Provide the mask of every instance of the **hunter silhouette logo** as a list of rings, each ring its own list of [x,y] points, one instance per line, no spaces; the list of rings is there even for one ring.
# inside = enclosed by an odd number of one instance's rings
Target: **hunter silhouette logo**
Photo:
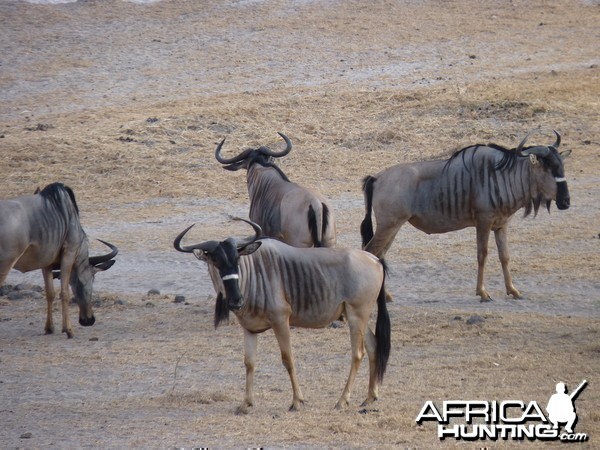
[[[587,385],[588,381],[584,380],[568,395],[566,384],[561,382],[556,385],[556,393],[551,396],[546,407],[547,416],[536,401],[525,402],[521,400],[489,401],[481,400],[445,400],[439,408],[432,400],[426,401],[416,419],[417,424],[421,424],[425,421],[437,421],[437,434],[440,440],[451,438],[458,440],[528,440],[559,440],[565,442],[580,442],[587,441],[589,437],[586,433],[574,433],[574,427],[577,422],[577,416],[574,401]],[[564,423],[564,430],[560,430],[560,425]]]
[[[561,382],[556,384],[556,393],[552,395],[546,408],[548,415],[548,419],[553,423],[553,429],[559,429],[559,423],[566,423],[565,430],[568,434],[573,434],[573,428],[577,420],[575,408],[573,403],[575,399],[587,384],[587,380],[584,380],[570,395],[565,392],[567,392],[566,385]]]

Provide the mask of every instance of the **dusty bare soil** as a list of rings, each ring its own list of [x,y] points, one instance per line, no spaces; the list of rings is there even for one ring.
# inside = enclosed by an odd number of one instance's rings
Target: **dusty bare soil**
[[[493,1],[313,1],[161,2],[89,1],[51,5],[4,0],[0,10],[0,199],[31,193],[38,187],[59,180],[75,189],[87,235],[113,242],[121,248],[116,266],[96,277],[96,326],[75,328],[75,339],[44,335],[45,301],[35,297],[15,301],[0,296],[0,440],[3,448],[244,447],[514,447],[515,441],[483,442],[439,441],[433,424],[415,425],[415,418],[426,400],[534,400],[544,407],[559,380],[572,388],[585,378],[589,383],[576,402],[579,419],[576,430],[590,436],[579,448],[597,448],[600,437],[600,366],[599,155],[600,137],[598,55],[599,2]],[[505,298],[496,250],[491,248],[485,283],[496,301],[482,305],[474,295],[476,270],[474,229],[432,237],[405,226],[389,253],[393,351],[378,403],[367,411],[359,406],[366,394],[367,364],[363,364],[348,410],[333,411],[350,364],[347,327],[292,332],[299,377],[308,404],[299,413],[287,413],[292,393],[271,331],[260,337],[255,408],[245,416],[233,414],[243,395],[242,332],[235,322],[216,331],[212,327],[213,292],[205,269],[194,258],[171,250],[172,238],[187,225],[199,222],[191,237],[200,240],[247,234],[246,228],[228,221],[228,214],[245,216],[248,205],[244,174],[224,172],[213,158],[214,146],[226,136],[225,152],[258,145],[280,146],[276,131],[287,133],[295,149],[279,164],[292,180],[320,189],[334,204],[341,246],[360,246],[358,229],[363,213],[360,179],[394,163],[442,157],[466,145],[490,141],[513,147],[529,130],[540,130],[530,139],[542,144],[552,141],[553,127],[563,134],[562,148],[574,151],[566,164],[572,207],[566,211],[541,211],[536,219],[515,216],[510,234],[513,276],[525,299]],[[41,282],[41,273],[11,274],[7,283]],[[524,441],[521,448],[553,447],[560,443]],[[175,294],[185,295],[186,302],[174,303]],[[157,297],[146,294],[152,287],[162,291]],[[467,323],[475,315],[484,321]]]

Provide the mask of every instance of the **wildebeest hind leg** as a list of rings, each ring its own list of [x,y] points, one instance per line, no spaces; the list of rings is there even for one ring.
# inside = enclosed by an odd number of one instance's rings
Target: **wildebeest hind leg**
[[[404,224],[404,220],[396,225],[392,226],[382,224],[381,226],[377,225],[377,229],[372,239],[367,244],[364,249],[364,250],[369,252],[380,258],[383,258],[391,246],[396,235],[402,225]]]
[[[492,299],[484,286],[484,275],[485,265],[488,253],[488,242],[491,229],[486,223],[482,224],[477,224],[476,228],[477,244],[477,254],[478,268],[476,292],[481,298],[481,302],[487,302],[492,300]]]
[[[367,327],[365,338],[365,345],[369,362],[369,387],[367,399],[362,404],[362,406],[367,406],[378,399],[378,387],[376,373],[377,362],[376,359],[376,341],[375,336],[371,329]]]
[[[377,224],[377,230],[372,239],[367,244],[363,250],[370,252],[382,260],[391,246],[397,233],[405,222],[405,220],[401,220],[394,225],[386,224]],[[386,289],[386,301],[390,302],[392,300],[392,296]]]
[[[365,346],[364,331],[367,325],[366,320],[359,317],[348,308],[347,309],[347,318],[349,326],[352,354],[351,367],[347,381],[341,396],[335,406],[335,409],[341,409],[341,408],[349,405],[349,399],[352,387],[361,362],[364,356],[365,350]]]

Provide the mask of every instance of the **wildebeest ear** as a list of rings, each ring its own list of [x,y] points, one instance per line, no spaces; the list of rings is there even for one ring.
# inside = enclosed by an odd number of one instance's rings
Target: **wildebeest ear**
[[[255,252],[262,245],[262,241],[255,241],[257,242],[253,242],[238,250],[239,255],[243,256],[245,255],[249,255]]]
[[[566,150],[562,152],[561,151],[560,155],[563,160],[567,158],[571,153],[571,150]]]
[[[208,256],[209,254],[203,250],[199,249],[193,249],[193,253],[195,257],[201,261],[207,262],[208,260]]]
[[[112,259],[107,261],[96,264],[93,268],[93,270],[94,274],[103,271],[107,270],[111,267],[112,267],[116,260]]]

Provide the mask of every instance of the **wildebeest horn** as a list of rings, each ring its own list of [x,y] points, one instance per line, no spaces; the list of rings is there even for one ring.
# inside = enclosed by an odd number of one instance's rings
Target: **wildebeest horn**
[[[185,234],[194,226],[194,223],[181,232],[175,239],[173,244],[175,249],[181,252],[192,253],[194,249],[199,249],[205,251],[210,251],[214,249],[220,242],[214,241],[209,241],[201,243],[188,246],[181,246],[180,243]]]
[[[258,150],[262,153],[267,156],[276,157],[282,157],[286,155],[290,152],[292,148],[292,144],[290,139],[287,136],[280,132],[277,133],[283,138],[286,143],[286,147],[283,151],[279,152],[275,152],[265,147],[262,147]]]
[[[237,217],[234,217],[233,220],[243,221],[250,225],[255,230],[255,235],[242,239],[236,239],[236,247],[239,249],[244,247],[250,244],[260,238],[262,234],[262,228],[257,224],[249,220]]]
[[[559,133],[555,130],[553,130],[556,136],[556,140],[554,144],[550,146],[552,147],[557,150],[560,145],[561,141],[561,137],[560,133]]]
[[[518,156],[524,156],[522,152],[522,150],[527,140],[531,134],[531,132],[529,132],[523,139],[519,144],[516,149],[516,151],[515,151]]]
[[[99,239],[97,240],[109,247],[112,250],[108,254],[99,256],[89,257],[89,264],[92,266],[96,266],[99,264],[106,262],[110,260],[116,256],[118,252],[118,248],[112,244]]]
[[[225,137],[218,145],[215,151],[215,159],[222,164],[232,164],[240,161],[246,158],[253,149],[247,149],[238,155],[234,157],[230,158],[224,158],[221,154],[221,150],[223,145],[225,141]]]
[[[537,146],[527,150],[524,154],[522,151],[525,143],[527,139],[528,139],[532,132],[528,133],[525,137],[520,143],[516,149],[516,154],[520,156],[526,156],[530,154],[533,154],[537,156],[544,157],[548,155],[550,146],[557,150],[561,142],[561,135],[555,130],[552,131],[556,134],[556,139],[555,143],[548,147],[544,146]]]

